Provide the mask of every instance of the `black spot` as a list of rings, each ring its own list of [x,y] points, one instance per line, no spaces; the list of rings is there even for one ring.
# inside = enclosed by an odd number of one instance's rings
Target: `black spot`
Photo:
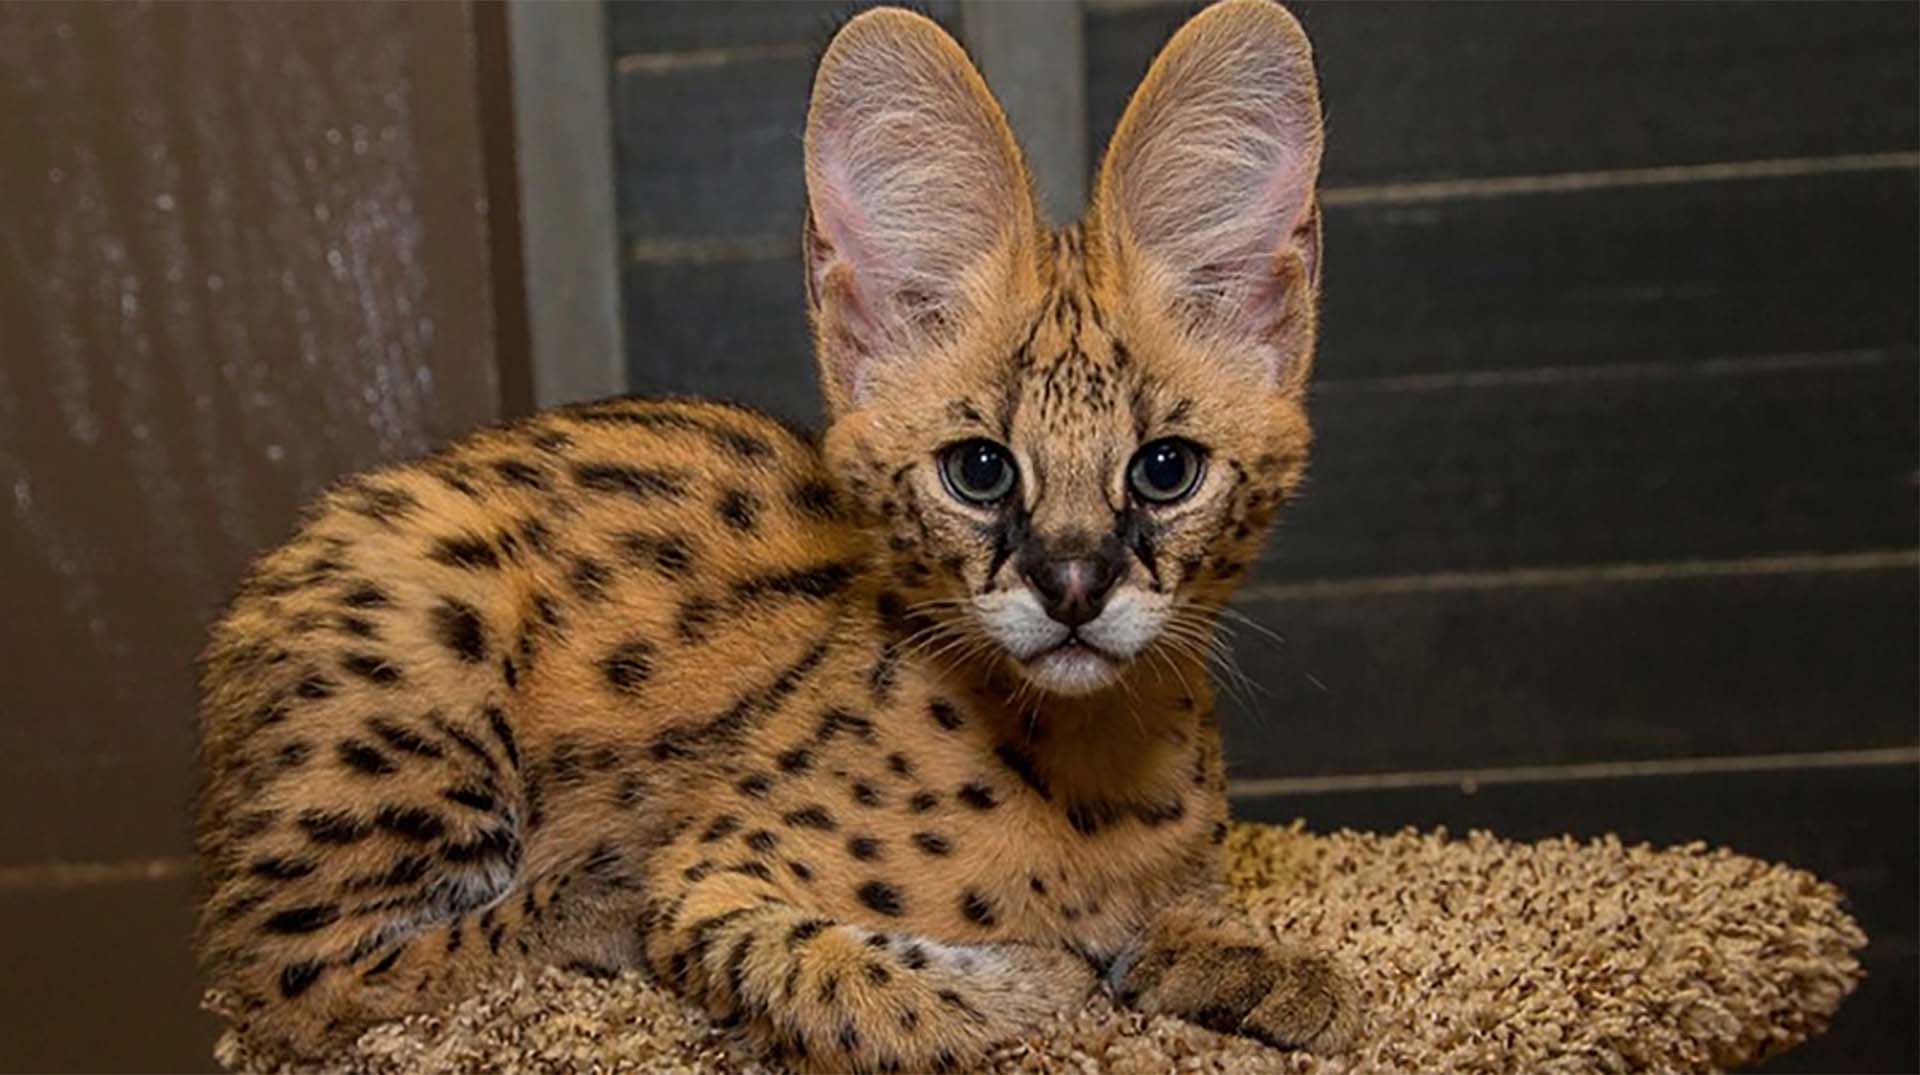
[[[743,778],[736,784],[736,788],[743,794],[757,798],[764,798],[768,793],[771,787],[771,778],[763,773],[753,773]]]
[[[956,795],[966,805],[974,809],[983,811],[995,808],[998,804],[990,787],[979,783],[968,783],[957,790]]]
[[[870,719],[852,713],[843,708],[836,706],[828,709],[823,715],[815,733],[815,740],[824,743],[830,741],[844,731],[870,743],[876,741],[875,727]]]
[[[877,963],[869,963],[864,967],[864,972],[871,983],[876,986],[884,986],[891,981],[891,973],[883,966]]]
[[[977,1022],[984,1021],[984,1017],[980,1011],[955,990],[949,989],[942,989],[935,994],[942,1003],[962,1011],[972,1020]]]
[[[413,755],[434,758],[442,757],[444,752],[438,744],[414,731],[384,717],[376,716],[368,719],[366,723],[367,728],[394,749]]]
[[[1031,874],[1029,880],[1030,888],[1035,894],[1043,896],[1047,895],[1047,888],[1041,877],[1037,874]]]
[[[1010,744],[1002,744],[996,748],[996,753],[1000,760],[1037,794],[1043,799],[1050,799],[1050,789],[1045,779],[1038,772],[1031,758]]]
[[[534,435],[531,440],[535,447],[543,451],[556,454],[573,445],[574,439],[568,434],[555,430],[543,430]]]
[[[431,860],[424,855],[409,855],[398,860],[385,871],[352,879],[346,884],[349,890],[357,891],[372,888],[394,887],[415,884],[431,869]]]
[[[799,881],[810,882],[813,878],[813,872],[811,867],[805,863],[797,860],[787,862],[788,868]]]
[[[500,560],[494,549],[482,538],[469,534],[460,536],[438,539],[430,553],[430,558],[440,563],[469,570],[496,569],[500,566]]]
[[[1097,832],[1101,823],[1100,812],[1095,808],[1083,803],[1075,803],[1067,810],[1067,819],[1076,832],[1083,836],[1090,836]]]
[[[276,765],[283,770],[295,768],[301,765],[311,756],[312,748],[308,743],[301,741],[291,741],[282,746],[276,755]]]
[[[882,842],[875,837],[862,835],[851,838],[847,843],[848,851],[855,859],[863,861],[874,861],[881,857],[883,850]]]
[[[782,816],[783,823],[790,827],[815,829],[825,831],[834,831],[838,824],[828,811],[818,805],[811,805],[806,807],[788,812]]]
[[[331,697],[337,688],[337,683],[316,673],[312,673],[303,677],[296,685],[295,692],[301,698],[311,700],[319,700]]]
[[[548,491],[550,486],[546,473],[540,468],[520,460],[505,459],[496,461],[492,465],[494,470],[504,479],[510,483],[542,491]]]
[[[739,830],[741,826],[739,819],[732,815],[722,815],[715,818],[699,838],[701,843],[709,843],[717,841]]]
[[[420,506],[417,498],[403,490],[360,481],[352,484],[351,489],[354,496],[348,498],[346,503],[349,510],[379,522],[388,522],[405,517]]]
[[[655,650],[651,643],[635,639],[622,644],[602,660],[602,670],[609,684],[615,689],[624,693],[636,693],[651,676],[653,671]]]
[[[517,688],[519,677],[517,666],[511,657],[503,657],[501,664],[502,677],[509,690]]]
[[[683,870],[683,878],[690,883],[697,883],[703,880],[713,872],[715,865],[710,859],[703,859]]]
[[[589,557],[579,557],[574,560],[569,576],[569,582],[575,592],[587,601],[598,601],[604,599],[607,585],[612,577],[612,572],[607,566]]]
[[[267,880],[282,881],[292,880],[309,875],[317,869],[318,863],[310,859],[292,859],[274,856],[255,859],[248,867],[249,873]]]
[[[442,734],[446,736],[462,749],[481,762],[490,772],[496,770],[498,764],[496,760],[474,735],[447,720],[439,710],[432,710],[426,715],[426,719]]]
[[[369,582],[361,582],[353,587],[343,596],[342,601],[345,605],[355,608],[374,608],[386,606],[391,602],[386,593],[377,586]]]
[[[940,834],[929,832],[921,832],[913,834],[912,841],[917,848],[930,855],[945,856],[951,853],[952,845],[948,838]]]
[[[337,906],[326,904],[297,907],[276,913],[266,920],[265,927],[269,932],[284,934],[298,934],[314,932],[338,920],[340,916]]]
[[[603,842],[595,845],[582,864],[581,870],[589,876],[603,879],[615,875],[624,866],[625,858],[609,844]]]
[[[902,963],[910,969],[918,970],[923,969],[929,964],[929,957],[924,947],[916,943],[907,946],[901,955]]]
[[[702,595],[695,595],[682,602],[676,617],[676,633],[687,643],[697,643],[704,640],[708,630],[718,618],[719,606],[712,598]]]
[[[483,812],[493,812],[497,806],[496,798],[486,790],[468,787],[454,787],[443,790],[442,796],[449,801]]]
[[[844,590],[856,574],[856,564],[832,562],[807,567],[753,576],[734,583],[733,592],[737,600],[750,603],[769,597],[801,598],[812,600],[824,600]]]
[[[364,742],[354,739],[347,739],[337,744],[337,756],[344,765],[364,775],[377,776],[389,775],[397,771],[395,767],[384,754]]]
[[[1210,833],[1209,838],[1211,843],[1217,845],[1224,843],[1227,833],[1227,825],[1223,822],[1217,822],[1213,827]]]
[[[770,853],[775,847],[778,840],[777,834],[761,828],[745,836],[745,842],[750,849],[760,853]]]
[[[572,468],[574,479],[581,487],[593,492],[622,494],[641,500],[683,496],[687,491],[686,480],[677,472],[661,469],[611,463],[581,463]]]
[[[780,754],[776,760],[780,768],[785,772],[792,774],[804,773],[812,768],[813,758],[811,751],[803,747],[797,747]]]
[[[815,937],[832,925],[831,920],[824,918],[809,918],[796,923],[790,930],[785,941],[789,948],[796,947]]]
[[[745,861],[726,867],[726,871],[755,878],[759,880],[769,882],[773,880],[772,873],[766,865],[757,861]]]
[[[929,713],[933,720],[942,728],[949,731],[958,729],[963,724],[964,719],[958,709],[949,701],[942,699],[935,699],[929,702]]]
[[[558,610],[558,606],[552,597],[545,593],[536,593],[533,600],[535,611],[541,622],[549,629],[559,630],[563,624]]]
[[[896,917],[903,915],[903,904],[901,894],[894,886],[880,881],[868,881],[859,886],[856,892],[857,898],[866,906],[880,914]]]
[[[742,534],[751,533],[755,527],[760,504],[752,494],[739,490],[729,490],[722,495],[715,505],[715,509],[720,518],[732,529]]]
[[[754,434],[720,425],[712,425],[705,430],[713,442],[729,453],[743,460],[751,461],[765,458],[773,454],[773,448],[766,440]]]
[[[638,533],[629,533],[622,536],[620,541],[628,559],[637,565],[649,567],[669,578],[683,577],[692,565],[694,555],[687,538],[675,535],[660,536]]]
[[[939,803],[939,795],[926,791],[922,791],[913,795],[909,800],[909,807],[915,813],[924,813],[933,809]]]
[[[451,598],[444,598],[431,612],[432,627],[437,640],[465,663],[480,663],[486,659],[487,647],[484,626],[477,611],[470,604]]]
[[[1134,814],[1142,823],[1150,827],[1158,827],[1181,819],[1185,814],[1185,802],[1177,796],[1166,802],[1157,804],[1138,805],[1134,807]]]
[[[875,703],[882,705],[887,705],[897,684],[899,662],[902,656],[899,648],[893,645],[888,645],[882,649],[869,674],[869,684]]]
[[[364,639],[375,641],[380,640],[381,634],[374,623],[359,616],[340,614],[334,620],[337,627],[345,633]]]
[[[283,968],[279,978],[279,990],[282,997],[291,1000],[301,995],[317,980],[323,969],[323,963],[309,960],[290,964]]]
[[[488,706],[483,712],[489,728],[505,752],[511,766],[518,768],[520,764],[520,756],[514,735],[503,712],[498,707]]]
[[[404,678],[399,668],[380,656],[362,653],[344,655],[340,662],[341,667],[346,671],[379,686],[394,686]]]
[[[860,805],[871,808],[881,806],[884,800],[877,789],[862,781],[855,781],[851,788],[852,798]]]
[[[970,888],[964,891],[960,906],[963,916],[973,923],[985,927],[990,927],[996,924],[997,918],[992,902],[976,890]]]
[[[365,837],[372,829],[367,823],[344,812],[311,810],[301,813],[296,822],[313,842],[325,844],[343,844],[355,842]]]
[[[440,817],[430,811],[416,807],[404,807],[389,805],[381,808],[375,815],[375,824],[385,830],[415,841],[425,842],[437,839],[444,831],[444,823]]]
[[[803,515],[824,522],[836,521],[844,516],[837,493],[831,484],[819,479],[808,479],[795,486],[790,495],[791,502]]]
[[[889,755],[887,760],[889,769],[895,774],[904,778],[912,778],[914,774],[914,767],[909,759],[904,754],[896,752]]]

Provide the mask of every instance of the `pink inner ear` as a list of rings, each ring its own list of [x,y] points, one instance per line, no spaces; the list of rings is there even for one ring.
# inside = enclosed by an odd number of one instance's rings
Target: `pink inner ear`
[[[809,190],[811,211],[822,242],[809,254],[813,261],[810,267],[817,295],[824,290],[825,277],[835,262],[843,263],[852,271],[855,287],[867,298],[883,273],[871,244],[864,239],[871,234],[871,223],[851,194],[851,186],[840,163],[839,144],[820,155],[820,165]]]

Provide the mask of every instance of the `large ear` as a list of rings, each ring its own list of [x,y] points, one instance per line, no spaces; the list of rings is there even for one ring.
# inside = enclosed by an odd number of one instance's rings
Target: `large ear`
[[[1319,267],[1319,218],[1315,193],[1322,148],[1321,110],[1310,45],[1300,25],[1284,8],[1267,0],[1224,0],[1193,17],[1163,48],[1127,108],[1110,143],[1096,191],[1096,227],[1110,245],[1137,299],[1185,322],[1186,328],[1254,355],[1273,384],[1292,391],[1303,385],[1310,365]]]
[[[959,45],[933,21],[902,9],[875,8],[853,19],[835,36],[816,72],[805,136],[808,292],[828,409],[836,415],[860,403],[871,383],[942,340],[1004,284],[1038,228],[1030,188],[1013,135],[997,102]]]

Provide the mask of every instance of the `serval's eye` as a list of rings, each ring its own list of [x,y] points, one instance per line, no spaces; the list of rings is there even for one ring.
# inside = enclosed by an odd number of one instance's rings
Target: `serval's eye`
[[[977,505],[991,505],[1003,499],[1013,488],[1017,479],[1017,469],[1006,448],[992,441],[981,439],[973,439],[950,446],[942,453],[941,472],[948,490],[959,499]]]
[[[1143,500],[1155,504],[1169,504],[1190,495],[1197,486],[1204,470],[1204,453],[1196,444],[1180,438],[1163,438],[1143,446],[1134,456],[1128,471],[1129,484],[1134,493]]]

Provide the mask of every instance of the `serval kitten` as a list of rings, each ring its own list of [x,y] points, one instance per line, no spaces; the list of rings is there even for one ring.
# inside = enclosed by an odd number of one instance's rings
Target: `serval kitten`
[[[959,1068],[1103,983],[1121,1002],[1287,1047],[1338,1048],[1357,1024],[1353,987],[1329,958],[1278,943],[1224,906],[1215,869],[1227,808],[1204,656],[1214,619],[1303,470],[1310,438],[1303,400],[1316,328],[1321,122],[1310,47],[1294,18],[1265,0],[1228,0],[1195,17],[1165,46],[1118,127],[1081,227],[1045,228],[1004,115],[958,45],[928,19],[882,8],[851,20],[820,61],[805,132],[808,292],[830,429],[817,441],[747,409],[690,400],[621,399],[570,406],[477,433],[428,458],[344,481],[319,500],[290,542],[259,560],[205,653],[200,854],[211,889],[202,924],[204,967],[255,1039],[314,1054],[376,1021],[444,1004],[499,971],[550,962],[598,973],[639,966],[786,1065],[869,1070]]]

